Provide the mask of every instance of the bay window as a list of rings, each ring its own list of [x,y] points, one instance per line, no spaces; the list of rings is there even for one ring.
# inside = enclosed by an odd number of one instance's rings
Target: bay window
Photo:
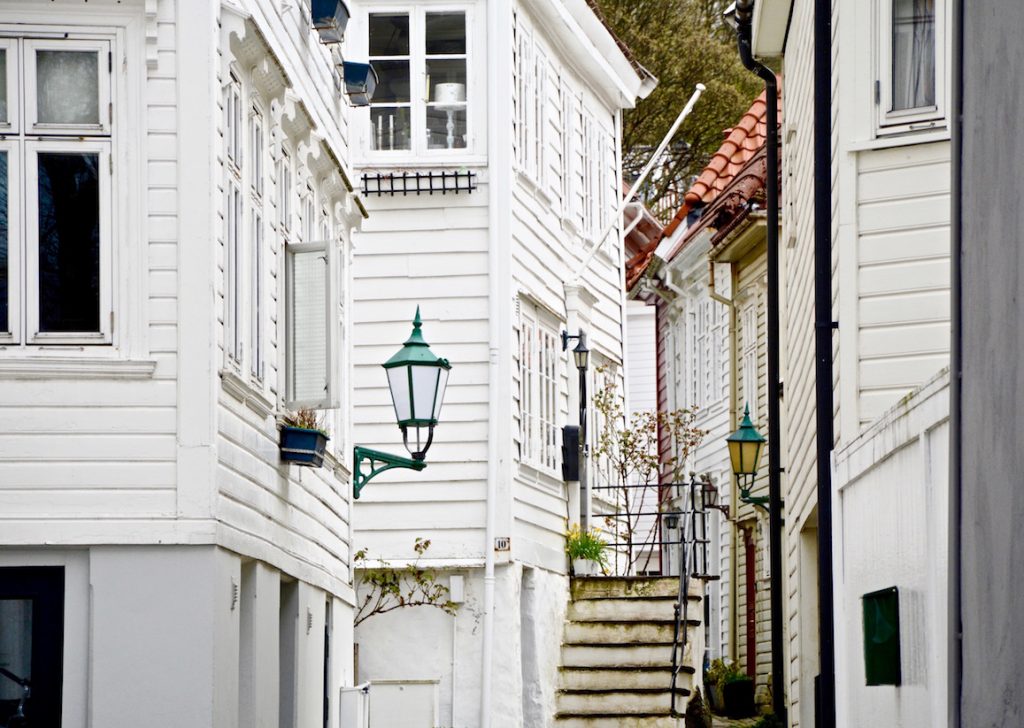
[[[882,0],[879,34],[880,77],[877,83],[876,100],[880,108],[880,123],[885,131],[902,131],[936,127],[944,115],[944,79],[945,75],[944,0]]]
[[[369,111],[369,147],[374,151],[424,153],[467,149],[470,145],[470,123],[472,90],[468,72],[469,54],[466,12],[455,10],[421,10],[411,12],[371,12],[368,16],[368,54],[379,80]]]
[[[97,40],[0,38],[0,211],[0,342],[8,344],[110,344],[112,319],[111,270],[111,125],[110,42]]]

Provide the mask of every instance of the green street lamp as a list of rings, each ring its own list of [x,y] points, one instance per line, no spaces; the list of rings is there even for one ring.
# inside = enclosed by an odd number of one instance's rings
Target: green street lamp
[[[433,354],[421,333],[422,321],[417,307],[412,333],[398,352],[382,365],[385,369],[397,421],[402,433],[404,444],[412,459],[357,446],[354,450],[354,497],[358,499],[362,489],[373,478],[384,471],[396,468],[405,468],[420,471],[426,467],[425,456],[432,443],[434,430],[438,422],[451,366],[448,361]],[[369,463],[370,473],[363,473],[363,463]]]
[[[748,404],[744,412],[744,417],[738,429],[726,438],[733,471],[739,485],[740,493],[739,499],[743,502],[763,507],[769,500],[766,496],[755,497],[750,495],[757,472],[762,451],[766,440],[755,428],[750,418]]]

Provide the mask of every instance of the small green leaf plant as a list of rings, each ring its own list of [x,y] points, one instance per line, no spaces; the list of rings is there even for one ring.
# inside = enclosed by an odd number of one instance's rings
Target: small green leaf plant
[[[572,562],[577,559],[584,559],[589,560],[599,565],[603,573],[608,574],[607,560],[605,552],[607,544],[601,537],[601,531],[596,527],[583,531],[578,524],[574,524],[565,532],[566,542],[566,552],[570,560],[570,570],[572,574]]]
[[[354,620],[355,627],[373,616],[408,607],[427,606],[437,608],[450,615],[456,614],[459,605],[451,600],[449,588],[437,581],[438,576],[435,570],[421,568],[419,562],[431,545],[431,540],[417,537],[414,544],[415,560],[403,567],[396,568],[378,560],[383,566],[368,567],[368,552],[363,548],[354,554],[353,565],[356,570],[356,593],[365,592],[358,604]]]

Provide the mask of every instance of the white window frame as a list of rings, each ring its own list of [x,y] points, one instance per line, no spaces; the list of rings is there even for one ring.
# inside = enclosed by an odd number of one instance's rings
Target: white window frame
[[[248,343],[249,373],[258,388],[262,388],[265,373],[267,317],[266,254],[266,185],[265,164],[267,151],[264,115],[259,103],[253,99],[248,121],[249,163],[248,183],[250,208],[249,221],[249,233],[246,237],[250,254],[248,291],[249,311],[249,339]]]
[[[876,0],[876,26],[878,30],[875,36],[877,64],[875,99],[877,109],[878,136],[918,131],[928,131],[946,127],[947,90],[946,72],[949,49],[947,41],[947,0],[935,0],[935,105],[921,108],[891,111],[893,101],[892,82],[893,66],[893,0]]]
[[[8,224],[7,254],[8,294],[8,332],[0,331],[0,343],[13,344],[22,341],[22,318],[21,299],[22,282],[27,280],[23,270],[24,263],[22,254],[24,235],[22,220],[22,205],[10,205],[13,196],[10,189],[12,184],[24,184],[21,171],[22,163],[18,142],[14,140],[0,139],[0,152],[7,153],[8,167],[8,208],[7,212]]]
[[[743,400],[740,406],[749,406],[751,421],[756,423],[759,415],[759,401],[758,359],[759,349],[757,332],[758,324],[758,307],[755,300],[744,307],[741,314],[742,328],[742,342]]]
[[[302,408],[319,409],[337,409],[340,405],[340,370],[338,352],[337,317],[336,258],[334,243],[329,240],[315,241],[289,244],[285,246],[285,354],[285,384],[284,388],[285,406],[293,410]],[[294,295],[296,291],[293,266],[294,255],[321,252],[325,263],[325,332],[326,379],[324,395],[319,398],[300,399],[294,393],[295,362],[301,355],[293,349],[292,333],[295,312]]]
[[[522,298],[520,302],[520,337],[519,360],[520,395],[519,402],[520,440],[520,462],[541,472],[561,479],[558,469],[561,459],[561,446],[559,429],[560,409],[560,384],[565,357],[561,352],[558,322],[541,308],[528,299]],[[549,357],[545,362],[543,354],[546,350]]]
[[[99,254],[100,288],[99,303],[99,332],[39,332],[38,226],[26,224],[24,228],[26,259],[24,284],[26,293],[28,344],[109,344],[112,340],[112,219],[111,142],[107,140],[69,141],[65,140],[25,141],[25,167],[24,172],[26,221],[38,220],[38,165],[30,163],[35,155],[41,152],[91,153],[98,154],[100,247]]]
[[[6,50],[6,87],[8,96],[7,101],[8,105],[6,122],[0,120],[0,131],[7,133],[17,133],[21,127],[21,95],[19,91],[20,79],[19,71],[22,60],[18,45],[18,38],[0,38],[0,49]]]
[[[34,38],[25,38],[22,44],[25,86],[24,99],[36,99],[36,74],[35,51],[40,50],[69,51],[97,51],[98,85],[98,102],[99,124],[63,124],[41,123],[37,121],[38,105],[33,103],[26,103],[24,111],[27,135],[57,135],[63,132],[74,136],[111,135],[111,86],[112,42],[105,40],[93,40]]]
[[[8,156],[8,238],[7,242],[8,300],[8,331],[0,332],[0,344],[17,347],[89,346],[113,344],[114,322],[114,183],[112,166],[115,142],[111,134],[110,114],[113,84],[110,58],[115,46],[115,34],[89,33],[88,39],[64,32],[62,37],[46,36],[47,30],[41,27],[22,32],[8,28],[0,42],[7,55],[7,87],[8,117],[6,123],[0,123],[0,147]],[[40,319],[38,200],[38,170],[37,155],[41,153],[97,154],[98,158],[99,281],[98,326],[97,331],[39,332]],[[94,51],[97,55],[99,124],[37,124],[36,119],[35,91],[35,50]]]
[[[373,136],[375,132],[371,123],[370,106],[357,110],[363,141],[361,150],[367,161],[377,163],[427,160],[435,164],[448,157],[465,161],[468,157],[480,156],[485,150],[476,148],[484,130],[480,123],[486,113],[486,90],[478,80],[478,73],[485,67],[486,57],[476,49],[477,21],[475,5],[461,3],[443,4],[416,3],[390,6],[383,3],[361,10],[362,33],[357,42],[362,52],[368,57],[369,16],[377,14],[409,16],[410,43],[408,56],[410,76],[410,149],[373,149]],[[426,90],[425,18],[428,13],[463,13],[465,17],[466,35],[466,129],[467,139],[465,148],[444,148],[428,149],[421,133],[426,127],[429,102],[418,90]],[[405,59],[404,56],[374,56],[370,60]],[[437,58],[461,58],[463,54],[444,54]],[[407,102],[396,102],[394,106],[405,107]]]

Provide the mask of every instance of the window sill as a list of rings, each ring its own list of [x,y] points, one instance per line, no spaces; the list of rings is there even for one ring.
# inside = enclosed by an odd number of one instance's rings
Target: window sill
[[[220,375],[224,391],[241,402],[260,417],[265,419],[275,413],[276,408],[274,403],[248,381],[231,369],[222,369]]]
[[[560,494],[564,482],[560,478],[560,474],[550,471],[528,463],[519,462],[519,477],[520,481],[530,486],[537,487]]]
[[[879,150],[914,145],[945,141],[949,141],[951,137],[948,127],[939,127],[941,128],[913,131],[906,131],[889,133],[872,139],[855,140],[845,145],[845,151],[850,152],[855,152]]]
[[[10,358],[0,357],[0,378],[26,380],[65,379],[84,379],[143,380],[152,378],[156,367],[156,362],[152,360],[135,360],[88,358],[62,358],[39,356],[20,356]]]
[[[407,152],[401,152],[401,156],[364,157],[352,165],[355,169],[355,179],[365,171],[372,170],[411,169],[425,169],[445,167],[452,167],[482,169],[487,167],[487,156],[472,154],[457,155],[443,154],[433,157],[426,155],[412,155]]]

